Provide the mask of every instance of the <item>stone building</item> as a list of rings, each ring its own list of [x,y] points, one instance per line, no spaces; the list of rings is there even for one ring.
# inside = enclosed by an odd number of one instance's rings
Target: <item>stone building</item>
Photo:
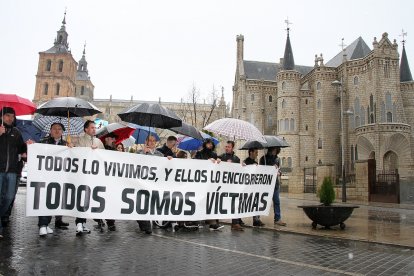
[[[56,97],[77,97],[91,102],[103,112],[97,116],[110,122],[116,122],[120,120],[117,114],[126,108],[141,103],[145,102],[152,103],[148,101],[133,100],[133,95],[130,100],[118,99],[113,99],[111,95],[109,99],[95,99],[94,92],[95,87],[90,78],[88,68],[88,64],[86,58],[86,43],[84,46],[82,58],[77,63],[70,50],[68,40],[68,34],[66,30],[66,12],[61,27],[58,31],[53,46],[49,49],[39,53],[39,59],[35,90],[33,102],[38,105]],[[228,109],[222,92],[221,98],[217,98],[210,103],[196,103],[195,109],[193,103],[179,102],[161,102],[161,98],[158,102],[164,106],[172,110],[187,123],[192,124],[200,129],[207,124],[217,119],[226,117],[228,113]],[[194,121],[195,113],[199,119]]]
[[[397,42],[389,40],[388,34],[384,33],[379,41],[374,38],[372,51],[360,36],[325,64],[322,54],[315,57],[314,66],[295,65],[293,52],[288,28],[284,57],[277,63],[244,60],[243,54],[244,44],[244,35],[237,35],[237,63],[233,93],[232,116],[251,122],[266,134],[271,134],[283,136],[291,146],[282,150],[281,157],[283,170],[288,174],[289,193],[306,193],[307,178],[305,170],[313,168],[319,169],[334,177],[338,184],[341,178],[342,163],[345,170],[349,197],[360,199],[364,193],[372,194],[375,187],[365,187],[363,191],[355,185],[356,164],[365,160],[375,160],[369,167],[376,177],[377,185],[384,174],[392,174],[399,179],[399,194],[401,201],[409,201],[414,199],[414,84],[408,64],[404,43],[400,62]],[[344,160],[342,161],[341,102],[343,106],[343,142]],[[340,197],[341,189],[337,189]]]

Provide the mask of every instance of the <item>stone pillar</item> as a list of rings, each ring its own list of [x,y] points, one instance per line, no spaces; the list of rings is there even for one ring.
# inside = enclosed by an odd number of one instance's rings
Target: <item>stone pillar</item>
[[[355,170],[356,174],[355,178],[356,184],[355,199],[359,201],[366,202],[368,202],[369,198],[369,192],[368,171],[368,161],[366,160],[357,160],[355,164]]]

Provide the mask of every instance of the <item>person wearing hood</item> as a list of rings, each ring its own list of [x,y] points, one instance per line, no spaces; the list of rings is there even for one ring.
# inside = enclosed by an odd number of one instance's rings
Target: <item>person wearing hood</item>
[[[14,199],[16,191],[19,155],[23,158],[27,158],[26,152],[27,148],[20,132],[17,128],[13,126],[15,119],[15,110],[10,107],[3,107],[1,111],[0,136],[0,193],[2,197],[0,201],[0,217],[5,215]],[[3,228],[0,223],[0,238],[3,238]]]
[[[217,159],[217,154],[213,151],[215,150],[215,146],[212,140],[210,139],[206,139],[203,143],[202,145],[202,149],[196,153],[194,159],[205,160],[209,160],[215,163]],[[205,224],[209,224],[209,229],[215,231],[220,229],[224,227],[223,225],[219,224],[219,220],[207,220]]]

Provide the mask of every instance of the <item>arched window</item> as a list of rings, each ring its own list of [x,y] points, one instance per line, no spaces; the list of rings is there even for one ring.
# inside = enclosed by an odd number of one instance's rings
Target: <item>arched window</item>
[[[321,82],[317,82],[316,89],[316,90],[320,90],[321,88]]]
[[[44,86],[43,94],[46,95],[48,94],[48,83],[45,83]]]
[[[305,102],[306,106],[308,103],[308,99],[306,99]]]
[[[308,156],[305,157],[305,162],[309,161],[308,160]]]
[[[365,125],[365,111],[364,107],[361,107],[360,116],[360,125]]]
[[[267,122],[268,127],[272,127],[273,125],[272,115],[268,115]]]
[[[251,94],[251,101],[254,101],[254,94]]]
[[[281,164],[282,162],[281,167],[286,167],[287,163],[286,165],[286,159],[284,156],[281,160]]]
[[[321,101],[322,100],[318,99],[317,104],[317,109],[321,109]]]
[[[386,116],[387,114],[387,122],[393,122],[393,116],[392,112],[387,112]]]
[[[355,116],[355,128],[359,127],[361,125],[360,118],[359,116]]]
[[[318,140],[318,149],[322,149],[322,140],[320,137]]]
[[[57,82],[56,87],[55,95],[59,95],[60,91],[60,84],[58,83]]]
[[[322,124],[320,120],[319,120],[317,125],[317,129],[320,130],[321,130],[322,126]]]
[[[52,63],[50,59],[48,59],[46,63],[46,71],[51,71],[51,63]]]
[[[84,95],[85,89],[85,87],[83,86],[81,86],[81,95]]]
[[[285,108],[286,106],[286,102],[284,98],[282,101],[282,108]]]
[[[289,131],[289,119],[286,118],[285,121],[285,127],[284,125],[285,131]]]
[[[286,88],[286,83],[284,80],[282,83],[282,90],[285,90]]]
[[[358,76],[355,76],[353,80],[354,85],[358,85],[359,84],[359,80]]]
[[[63,39],[62,35],[59,35],[58,42],[58,43],[62,43]]]
[[[272,96],[270,94],[268,98],[269,102],[272,102]]]
[[[305,131],[308,131],[308,125],[305,125]]]
[[[292,117],[290,120],[290,131],[294,131],[295,129],[295,121]]]
[[[288,162],[287,166],[288,168],[292,168],[292,158],[290,157],[287,158],[287,164]]]
[[[59,72],[63,72],[63,60],[60,60],[59,63],[58,70]]]

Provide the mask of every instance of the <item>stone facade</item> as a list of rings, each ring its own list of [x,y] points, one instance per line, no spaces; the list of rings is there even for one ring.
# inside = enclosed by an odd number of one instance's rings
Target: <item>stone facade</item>
[[[278,63],[248,61],[243,58],[244,39],[242,35],[237,36],[237,63],[235,81],[233,88],[232,116],[251,122],[265,134],[283,136],[291,146],[281,151],[282,166],[289,175],[289,191],[294,193],[303,192],[303,169],[307,167],[324,166],[333,166],[337,182],[341,177],[341,139],[344,138],[344,162],[347,175],[356,175],[356,161],[372,158],[376,159],[376,170],[397,170],[400,176],[400,184],[408,189],[414,190],[414,84],[410,72],[404,81],[400,81],[400,72],[409,70],[404,47],[402,64],[406,67],[400,69],[398,46],[395,40],[391,42],[388,38],[388,34],[384,33],[379,41],[375,38],[370,49],[360,37],[325,64],[322,54],[315,57],[315,64],[311,66],[299,66],[294,64],[292,50],[288,33],[284,58]],[[343,124],[344,134],[341,138],[341,100],[343,105]],[[355,196],[359,198],[366,198],[359,194],[360,190],[356,189]],[[410,195],[404,194],[401,199],[409,200]],[[332,85],[335,80],[337,85]]]

